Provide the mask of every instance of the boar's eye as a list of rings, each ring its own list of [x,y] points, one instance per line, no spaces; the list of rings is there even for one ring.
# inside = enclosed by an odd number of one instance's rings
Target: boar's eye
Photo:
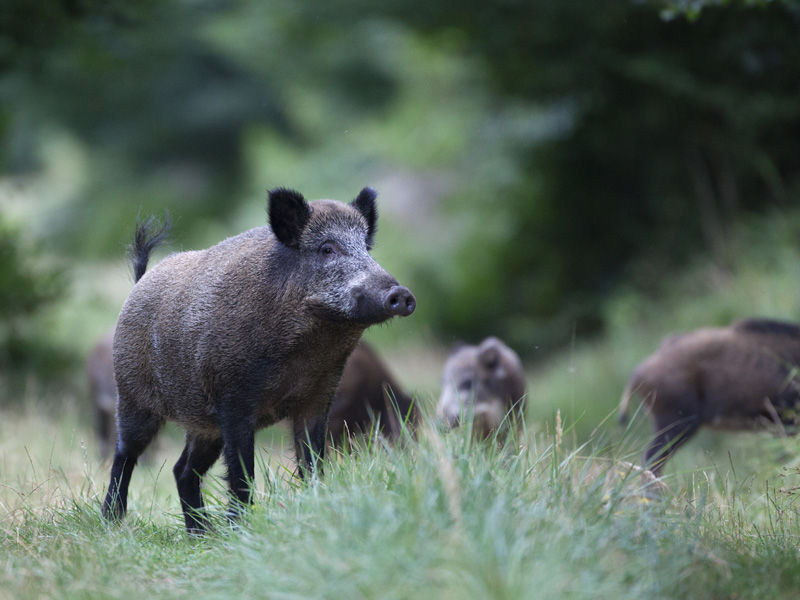
[[[339,253],[336,245],[332,242],[325,242],[320,246],[319,251],[323,256],[330,257],[334,256]]]
[[[459,391],[463,391],[466,392],[470,391],[472,388],[473,383],[471,379],[467,379],[459,383],[457,387]]]

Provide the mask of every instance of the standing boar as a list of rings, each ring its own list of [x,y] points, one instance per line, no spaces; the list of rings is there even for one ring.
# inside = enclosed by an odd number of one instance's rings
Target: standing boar
[[[324,199],[310,204],[297,192],[281,188],[269,192],[269,227],[258,227],[203,250],[172,254],[143,276],[149,253],[162,234],[148,234],[147,227],[139,227],[133,250],[137,281],[120,313],[113,344],[114,362],[118,393],[118,440],[103,512],[109,518],[121,518],[126,510],[128,485],[136,460],[166,420],[177,421],[186,431],[185,449],[173,469],[188,532],[201,532],[207,527],[200,490],[201,477],[223,452],[232,499],[231,516],[235,516],[242,505],[251,502],[250,482],[254,475],[254,432],[284,418],[292,419],[295,447],[301,475],[323,456],[329,407],[346,360],[365,328],[396,315],[407,316],[415,310],[416,299],[369,255],[376,229],[375,191],[365,187],[350,205]]]
[[[485,439],[510,420],[520,423],[524,417],[525,399],[525,376],[522,364],[517,354],[496,337],[489,337],[476,346],[460,346],[448,358],[444,368],[443,387],[436,414],[450,428],[457,426],[461,418],[465,416],[472,419],[474,434]]]
[[[109,456],[116,436],[115,417],[117,398],[116,384],[114,379],[112,350],[113,330],[101,337],[93,347],[87,360],[86,369],[90,395],[95,415],[95,426],[98,439],[100,455],[104,459]]]
[[[404,423],[413,426],[417,419],[417,409],[411,398],[404,393],[374,349],[365,342],[360,341],[346,362],[345,367],[330,410],[328,426],[329,436],[335,445],[343,444],[351,433],[369,433],[374,425],[377,425],[379,433],[389,440],[394,441],[400,436]]]
[[[645,452],[644,462],[657,476],[661,474],[665,461],[703,425],[714,428],[741,430],[770,426],[783,430],[783,425],[797,425],[797,411],[800,406],[800,381],[797,376],[797,367],[800,363],[800,329],[797,325],[765,319],[750,319],[737,322],[726,328],[705,328],[666,339],[658,350],[635,368],[624,390],[620,406],[620,422],[626,422],[629,399],[637,393],[652,417],[655,435]]]

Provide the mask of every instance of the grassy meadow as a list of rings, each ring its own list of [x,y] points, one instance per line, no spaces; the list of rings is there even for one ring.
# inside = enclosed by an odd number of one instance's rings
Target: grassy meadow
[[[758,474],[740,475],[734,460],[711,469],[684,469],[687,461],[701,456],[697,449],[685,451],[679,470],[670,469],[669,490],[658,496],[599,439],[575,447],[555,420],[549,432],[524,431],[501,450],[495,443],[474,443],[465,429],[444,436],[428,423],[416,439],[394,449],[369,440],[349,454],[333,453],[323,478],[301,486],[291,476],[291,461],[279,436],[259,440],[256,504],[239,527],[232,529],[224,522],[224,486],[218,466],[206,482],[207,502],[216,518],[217,531],[198,541],[184,535],[170,467],[179,450],[177,439],[168,431],[151,460],[135,471],[128,516],[121,525],[108,524],[98,513],[109,466],[96,460],[91,438],[74,403],[67,402],[47,416],[31,403],[14,418],[4,415],[2,450],[3,485],[0,493],[2,547],[0,597],[17,598],[243,597],[264,598],[534,598],[715,598],[794,597],[800,579],[798,506],[793,487],[800,484],[799,470],[762,460]]]
[[[351,451],[331,453],[322,478],[303,485],[296,481],[288,434],[280,424],[257,438],[257,502],[238,527],[231,528],[223,517],[226,506],[222,465],[216,465],[207,479],[204,493],[218,529],[201,540],[186,537],[171,471],[182,445],[181,432],[169,426],[132,478],[128,516],[122,524],[110,524],[99,516],[110,464],[99,459],[81,373],[61,388],[30,379],[0,410],[0,598],[231,598],[758,598],[795,598],[800,584],[800,470],[796,438],[776,438],[766,434],[701,432],[668,463],[661,493],[623,462],[637,463],[649,436],[649,419],[639,412],[624,430],[616,425],[615,407],[629,371],[668,334],[751,314],[793,319],[800,313],[800,276],[790,214],[756,219],[736,232],[724,270],[715,261],[702,260],[649,297],[621,294],[607,308],[611,326],[603,338],[583,340],[578,331],[570,348],[528,364],[529,402],[525,428],[504,446],[473,441],[466,429],[442,433],[432,417],[446,351],[422,331],[409,336],[402,322],[367,333],[428,415],[417,437],[391,448],[379,440],[365,440]],[[88,344],[103,331],[130,286],[123,263],[84,266],[80,278],[97,283],[70,297],[51,315],[53,337]]]

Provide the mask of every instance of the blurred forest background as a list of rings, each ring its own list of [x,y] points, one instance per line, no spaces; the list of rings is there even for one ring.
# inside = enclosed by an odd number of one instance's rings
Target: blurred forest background
[[[0,368],[4,380],[71,380],[95,338],[111,327],[131,284],[124,253],[138,215],[172,215],[171,250],[198,248],[265,222],[266,189],[293,186],[309,198],[352,199],[365,184],[378,189],[381,214],[375,257],[417,294],[419,310],[414,317],[376,331],[378,342],[424,347],[500,335],[534,365],[575,347],[576,340],[597,340],[623,324],[653,328],[655,339],[676,324],[656,321],[666,302],[677,305],[736,276],[741,255],[754,256],[751,272],[768,271],[778,260],[800,281],[800,7],[792,1],[503,0],[498,2],[397,0],[383,5],[355,0],[312,2],[240,0],[4,0],[0,13]],[[703,317],[723,323],[741,315],[741,307],[718,302]],[[799,288],[790,286],[783,318],[800,317]]]

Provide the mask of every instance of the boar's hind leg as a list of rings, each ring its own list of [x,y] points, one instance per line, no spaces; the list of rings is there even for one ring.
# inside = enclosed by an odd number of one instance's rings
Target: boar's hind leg
[[[687,417],[670,414],[664,415],[657,415],[654,421],[655,436],[645,452],[644,465],[652,471],[655,476],[660,477],[665,462],[675,451],[696,433],[700,426],[700,419],[695,415]]]
[[[185,447],[173,470],[184,515],[186,530],[191,534],[204,532],[208,527],[208,522],[203,512],[203,502],[200,490],[200,483],[202,477],[214,463],[220,455],[222,447],[222,438],[210,439],[191,436],[187,433]]]
[[[132,409],[125,403],[120,402],[118,408],[118,439],[112,467],[109,487],[102,509],[103,513],[107,518],[120,519],[125,514],[127,507],[127,493],[131,475],[139,457],[158,432],[164,420],[156,414],[146,410]]]
[[[295,449],[298,463],[298,472],[301,478],[312,474],[315,470],[320,473],[321,469],[317,463],[324,458],[326,442],[327,414],[310,419],[295,418],[293,424]]]

